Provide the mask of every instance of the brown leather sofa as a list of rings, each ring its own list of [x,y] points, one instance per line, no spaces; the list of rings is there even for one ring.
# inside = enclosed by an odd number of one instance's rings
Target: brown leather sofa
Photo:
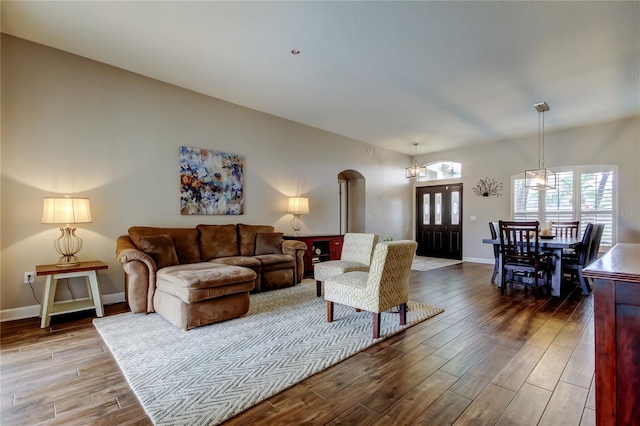
[[[128,235],[120,236],[117,241],[116,258],[121,262],[125,275],[125,293],[127,302],[133,313],[157,312],[177,326],[184,329],[232,318],[245,314],[249,307],[249,292],[257,292],[293,286],[302,280],[305,243],[292,240],[282,240],[282,233],[274,233],[274,227],[262,225],[231,224],[227,225],[199,225],[194,228],[169,228],[136,226],[129,228]]]

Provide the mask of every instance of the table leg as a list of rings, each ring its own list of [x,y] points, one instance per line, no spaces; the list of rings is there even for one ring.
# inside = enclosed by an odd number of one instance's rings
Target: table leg
[[[100,292],[97,279],[96,271],[90,271],[87,277],[90,287],[90,297],[92,298],[95,308],[97,317],[104,317],[103,305],[102,305]]]
[[[551,279],[551,295],[554,296],[559,297],[560,295],[562,276],[562,248],[552,250],[553,262],[553,271]]]
[[[41,328],[47,328],[50,324],[50,314],[52,311],[56,291],[57,283],[57,279],[52,276],[53,275],[48,275],[46,280],[41,307]]]

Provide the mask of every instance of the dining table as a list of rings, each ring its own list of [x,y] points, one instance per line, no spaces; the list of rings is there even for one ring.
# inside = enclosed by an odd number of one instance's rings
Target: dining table
[[[554,296],[560,296],[560,292],[562,279],[562,254],[564,249],[574,249],[582,245],[581,238],[577,237],[563,237],[555,236],[554,238],[548,239],[539,239],[539,250],[549,254],[552,258],[551,295]],[[502,270],[502,257],[500,254],[499,259],[499,267],[498,276],[496,281],[499,288],[502,282],[501,278]],[[500,239],[485,238],[482,243],[500,246]],[[531,244],[535,244],[533,241]]]

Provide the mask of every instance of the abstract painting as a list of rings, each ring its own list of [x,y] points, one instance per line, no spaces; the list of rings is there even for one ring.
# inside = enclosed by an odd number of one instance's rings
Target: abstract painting
[[[181,146],[180,151],[180,209],[181,215],[238,215],[243,214],[243,157],[236,154]]]

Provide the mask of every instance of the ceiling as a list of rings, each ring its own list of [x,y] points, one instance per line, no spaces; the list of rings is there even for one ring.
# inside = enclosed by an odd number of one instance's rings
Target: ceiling
[[[640,2],[219,2],[153,1],[131,2],[91,1],[1,1],[1,32],[99,61],[204,94],[406,154],[413,154],[413,143],[417,141],[419,154],[484,142],[536,134],[538,115],[532,104],[545,100],[551,109],[544,117],[547,131],[612,120],[640,114]]]

